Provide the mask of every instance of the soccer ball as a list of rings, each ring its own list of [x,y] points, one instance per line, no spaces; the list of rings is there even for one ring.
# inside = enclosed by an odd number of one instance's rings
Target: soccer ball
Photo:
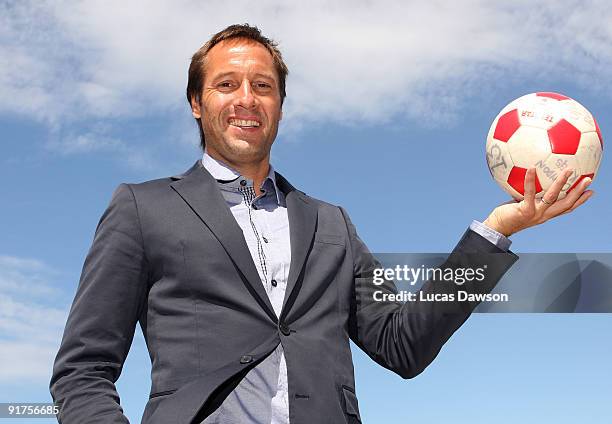
[[[486,144],[486,158],[491,175],[498,184],[515,199],[522,200],[524,195],[524,179],[527,168],[536,167],[536,198],[541,198],[557,177],[565,170],[570,168],[574,171],[560,193],[559,199],[564,197],[586,177],[595,178],[601,160],[603,149],[603,140],[598,126],[592,114],[578,102],[561,94],[550,92],[540,92],[525,95],[513,101],[503,108],[493,122],[489,131]]]

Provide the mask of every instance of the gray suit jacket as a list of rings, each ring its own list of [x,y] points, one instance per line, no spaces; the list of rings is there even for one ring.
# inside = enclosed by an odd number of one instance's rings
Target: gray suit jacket
[[[50,387],[53,398],[61,408],[59,419],[61,423],[126,423],[115,386],[132,341],[137,322],[142,327],[152,363],[152,384],[142,423],[197,423],[213,411],[249,370],[282,343],[286,357],[289,385],[291,424],[360,422],[349,340],[353,341],[374,360],[405,378],[415,377],[433,360],[447,339],[465,320],[477,304],[464,302],[452,304],[373,302],[373,290],[397,291],[391,280],[378,287],[371,284],[372,270],[379,265],[358,236],[344,209],[315,199],[295,189],[278,173],[278,185],[286,196],[290,227],[291,263],[283,309],[279,319],[275,316],[241,232],[211,175],[198,162],[182,175],[135,184],[120,184],[99,223],[88,255],[54,366]],[[470,229],[464,235],[446,264],[450,268],[488,262],[487,279],[474,286],[467,284],[461,287],[476,292],[488,292],[517,258],[512,252],[503,252]],[[439,291],[440,285],[426,284],[424,291]]]

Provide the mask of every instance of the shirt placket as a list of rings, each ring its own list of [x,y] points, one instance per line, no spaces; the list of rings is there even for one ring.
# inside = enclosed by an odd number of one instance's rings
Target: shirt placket
[[[257,255],[261,273],[260,277],[267,293],[270,291],[268,275],[268,265],[266,255],[266,250],[264,247],[264,237],[257,225],[255,215],[255,211],[253,208],[253,203],[257,197],[254,189],[251,185],[238,188],[243,197],[246,206],[250,224],[255,238],[257,250]]]

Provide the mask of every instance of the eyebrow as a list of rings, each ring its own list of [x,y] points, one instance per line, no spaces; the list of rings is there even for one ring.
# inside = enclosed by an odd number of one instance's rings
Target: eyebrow
[[[230,76],[236,73],[235,71],[228,71],[219,74],[213,77],[212,81],[216,81],[225,77]],[[254,74],[255,77],[262,78],[262,77],[269,80],[275,81],[274,77],[270,74],[262,73],[259,72]]]
[[[255,77],[261,77],[272,80],[274,81],[274,77],[271,74],[257,73],[256,72]]]

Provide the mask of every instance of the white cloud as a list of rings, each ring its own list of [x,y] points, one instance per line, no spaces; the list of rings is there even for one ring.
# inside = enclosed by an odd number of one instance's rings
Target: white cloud
[[[117,139],[89,132],[84,134],[76,134],[73,136],[59,140],[52,140],[48,143],[47,147],[51,149],[67,155],[78,153],[86,153],[98,151],[120,151],[126,148],[125,147],[124,143]]]
[[[27,294],[35,298],[40,298],[57,295],[57,289],[48,285],[48,279],[55,277],[57,273],[41,262],[35,259],[21,258],[12,256],[0,255],[0,292],[4,294],[18,295],[21,296]]]
[[[58,306],[66,301],[61,297],[63,293],[52,285],[51,280],[58,278],[58,273],[38,260],[8,256],[0,256],[0,382],[13,382],[26,380],[39,381],[49,381],[54,357],[60,342],[68,311],[66,306]]]
[[[103,153],[114,156],[127,164],[130,168],[142,171],[148,171],[160,168],[159,161],[154,157],[150,148],[135,144],[129,144],[109,134],[113,130],[107,126],[94,125],[91,129],[83,132],[71,131],[65,134],[65,131],[52,131],[50,136],[45,145],[47,150],[63,156],[68,156],[82,154],[94,154],[99,155]]]
[[[18,341],[8,341],[0,340],[0,382],[9,382],[22,384],[24,381],[43,382],[48,382],[50,377],[52,362],[57,349],[54,345],[46,344],[42,345],[38,342]]]
[[[423,123],[451,121],[465,103],[497,84],[545,75],[550,82],[574,80],[586,89],[610,96],[612,87],[607,74],[612,63],[612,12],[603,0],[585,3],[567,1],[547,2],[516,1],[511,3],[474,0],[465,2],[325,1],[294,2],[260,1],[255,5],[246,1],[123,2],[118,0],[77,2],[19,2],[11,6],[3,6],[0,57],[0,110],[29,114],[36,119],[58,125],[94,117],[98,119],[147,115],[185,108],[184,90],[189,57],[209,36],[230,23],[251,22],[279,41],[291,71],[284,125],[295,128],[312,122],[369,123],[407,117]],[[72,145],[89,145],[86,136]]]
[[[34,301],[29,297],[30,293],[28,291],[26,295],[22,296],[21,301],[11,296],[0,295],[0,333],[5,337],[10,337],[31,342],[35,342],[39,344],[58,343],[58,330],[60,335],[65,323],[66,315],[66,311],[55,307],[43,306]]]

